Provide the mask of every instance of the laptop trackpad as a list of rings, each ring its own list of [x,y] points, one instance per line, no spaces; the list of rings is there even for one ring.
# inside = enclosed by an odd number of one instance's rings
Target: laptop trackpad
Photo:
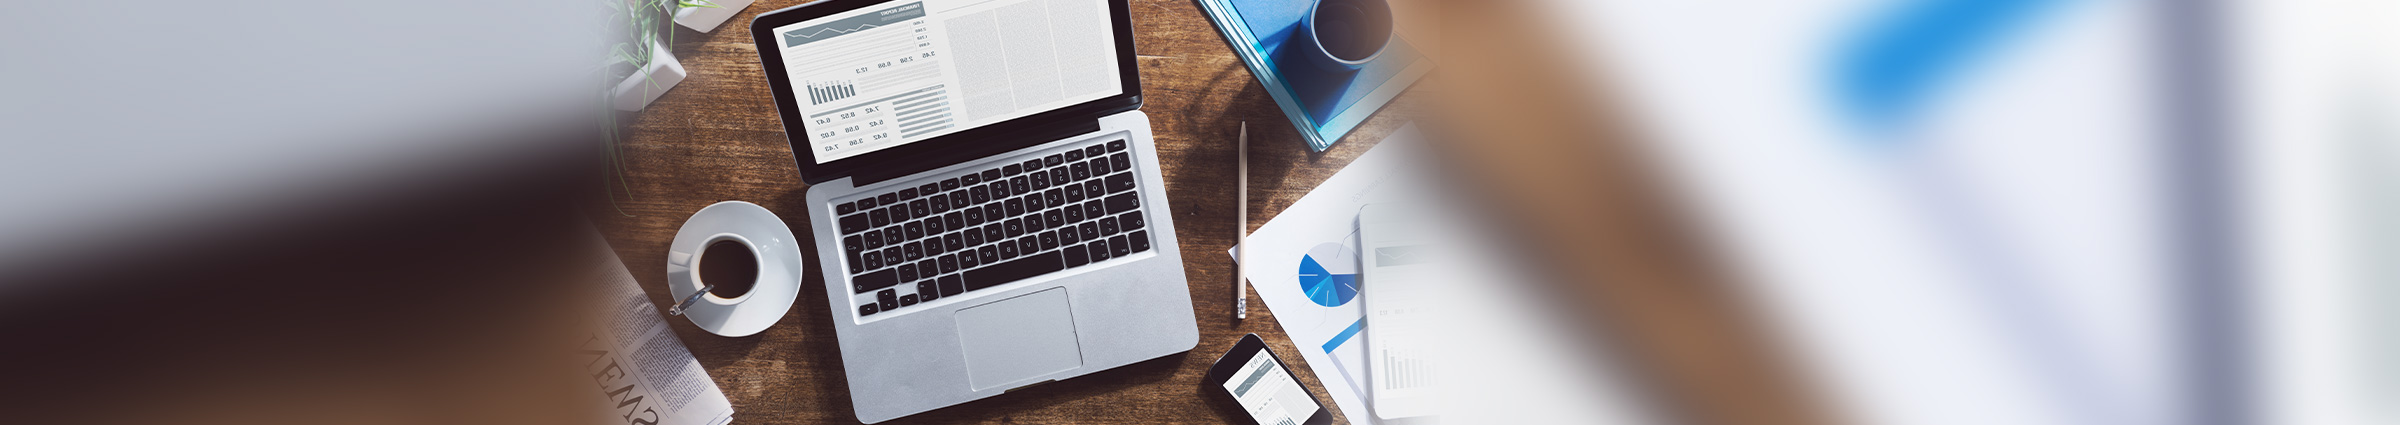
[[[1065,287],[1060,287],[960,310],[955,314],[972,386],[978,391],[1075,368],[1081,365],[1081,358]]]

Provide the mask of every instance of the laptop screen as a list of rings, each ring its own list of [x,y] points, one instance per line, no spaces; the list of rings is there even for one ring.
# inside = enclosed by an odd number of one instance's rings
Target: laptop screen
[[[1103,0],[923,0],[890,2],[773,28],[794,98],[784,100],[798,109],[814,163],[822,164],[1124,93],[1108,4]]]

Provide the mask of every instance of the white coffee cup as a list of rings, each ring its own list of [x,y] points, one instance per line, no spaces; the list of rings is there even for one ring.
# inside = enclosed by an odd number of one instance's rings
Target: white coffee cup
[[[701,296],[704,301],[714,304],[728,306],[739,304],[758,292],[759,280],[763,277],[764,259],[756,245],[743,236],[732,233],[716,233],[698,245],[698,252],[669,251],[669,264],[681,267],[686,274],[688,285],[692,291],[699,291],[712,285],[703,277],[704,271],[709,270],[706,263],[713,257],[732,254],[746,254],[748,259],[747,275],[750,282],[716,282],[712,284],[728,287],[738,285],[744,288],[739,295],[729,298],[719,296],[715,290]],[[710,252],[721,242],[731,242],[740,247],[740,252]],[[729,276],[722,273],[733,272],[738,274],[738,270],[717,269],[719,279]],[[720,262],[741,260],[732,258],[720,258]]]

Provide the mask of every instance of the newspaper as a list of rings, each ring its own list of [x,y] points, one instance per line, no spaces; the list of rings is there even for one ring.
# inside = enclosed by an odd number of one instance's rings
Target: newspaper
[[[575,353],[596,389],[593,394],[604,399],[603,404],[611,408],[611,425],[722,425],[730,422],[733,411],[730,402],[667,324],[660,309],[654,306],[616,256],[602,243],[598,292],[589,327]]]

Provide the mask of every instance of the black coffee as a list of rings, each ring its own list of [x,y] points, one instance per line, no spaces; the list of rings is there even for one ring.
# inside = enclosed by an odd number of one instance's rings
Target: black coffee
[[[699,277],[704,284],[716,285],[709,293],[721,298],[737,298],[752,290],[758,277],[759,267],[757,259],[750,249],[741,243],[731,240],[719,240],[706,247],[697,261],[700,268]]]
[[[1366,59],[1380,51],[1389,40],[1391,32],[1391,16],[1381,0],[1322,0],[1316,12],[1315,34],[1327,52],[1340,59],[1354,61]]]

